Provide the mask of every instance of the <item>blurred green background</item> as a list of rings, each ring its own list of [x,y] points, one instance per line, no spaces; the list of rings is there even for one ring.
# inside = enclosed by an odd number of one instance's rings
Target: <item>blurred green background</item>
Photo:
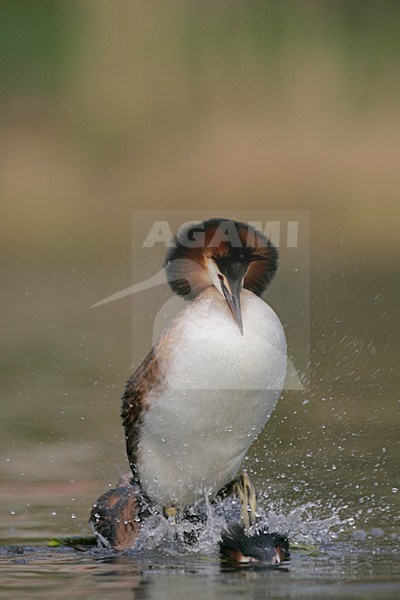
[[[0,0],[0,86],[1,320],[2,394],[0,491],[3,535],[8,538],[86,529],[86,519],[92,500],[126,468],[118,402],[130,370],[132,330],[129,298],[90,312],[90,304],[131,284],[131,209],[208,209],[311,210],[311,381],[308,391],[285,394],[260,445],[268,443],[268,476],[278,484],[270,494],[300,502],[320,492],[322,503],[345,497],[352,502],[350,513],[364,520],[376,507],[392,527],[398,474],[398,338],[400,138],[400,3],[396,1],[308,0],[230,1],[156,0]],[[152,319],[157,307],[157,298],[143,308],[143,318]]]

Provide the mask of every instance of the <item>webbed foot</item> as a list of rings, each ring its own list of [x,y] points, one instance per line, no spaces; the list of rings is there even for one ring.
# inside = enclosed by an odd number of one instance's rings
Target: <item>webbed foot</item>
[[[257,501],[255,489],[246,471],[244,473],[235,480],[233,489],[239,497],[241,508],[241,515],[245,529],[248,530],[256,521]]]

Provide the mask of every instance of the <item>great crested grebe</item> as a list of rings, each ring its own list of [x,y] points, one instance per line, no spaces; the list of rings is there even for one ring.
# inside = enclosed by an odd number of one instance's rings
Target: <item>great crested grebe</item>
[[[269,419],[282,390],[286,372],[286,341],[283,328],[276,314],[260,297],[277,270],[278,250],[264,235],[249,225],[227,219],[211,219],[180,229],[168,251],[164,265],[171,290],[190,301],[163,332],[146,358],[129,380],[122,401],[122,416],[125,432],[127,453],[133,476],[128,504],[133,518],[123,520],[127,523],[140,521],[136,515],[144,501],[172,516],[194,504],[206,494],[211,500],[225,490],[237,490],[243,506],[242,515],[247,528],[255,518],[247,514],[255,511],[255,494],[247,475],[235,479],[248,449]],[[102,524],[97,503],[93,508],[91,521],[96,532],[101,536]],[[129,526],[129,544],[133,543],[139,528]]]

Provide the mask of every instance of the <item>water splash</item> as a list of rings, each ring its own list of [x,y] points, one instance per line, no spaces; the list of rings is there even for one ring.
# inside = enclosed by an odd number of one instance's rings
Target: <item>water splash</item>
[[[187,518],[181,518],[176,521],[168,520],[159,514],[154,514],[145,521],[141,533],[132,550],[139,553],[156,551],[171,555],[187,553],[214,554],[217,550],[222,531],[227,528],[229,524],[240,521],[240,509],[238,500],[230,498],[216,504],[210,503],[207,496],[193,511]],[[259,499],[258,521],[255,527],[286,534],[292,543],[309,544],[320,544],[331,542],[337,538],[339,530],[347,525],[347,520],[341,519],[339,515],[341,508],[331,509],[331,514],[324,518],[320,517],[322,510],[321,504],[308,502],[292,509],[288,512],[284,512],[281,507],[273,507],[268,501],[268,509],[264,508],[265,499],[262,495]]]
[[[291,509],[288,513],[272,508],[259,510],[260,521],[272,531],[284,532],[289,538],[292,543],[309,544],[322,544],[337,539],[339,531],[347,525],[347,520],[341,518],[339,514],[343,507],[335,508],[330,508],[331,514],[325,517],[318,516],[324,512],[320,504],[309,502]]]

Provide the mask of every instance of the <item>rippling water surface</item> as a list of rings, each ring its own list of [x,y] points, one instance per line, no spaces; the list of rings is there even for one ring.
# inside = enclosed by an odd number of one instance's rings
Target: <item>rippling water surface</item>
[[[229,501],[222,507],[207,506],[208,519],[194,547],[186,544],[182,533],[190,531],[193,526],[187,523],[171,524],[161,517],[149,518],[133,550],[122,554],[108,550],[84,547],[77,539],[77,547],[48,547],[47,542],[57,531],[49,516],[51,506],[36,499],[34,511],[36,520],[23,520],[24,536],[17,530],[8,530],[10,537],[0,551],[1,592],[8,598],[34,597],[45,598],[203,598],[242,596],[253,598],[319,598],[323,596],[339,598],[398,598],[400,586],[399,548],[400,536],[393,532],[389,533],[380,528],[354,529],[353,518],[342,518],[340,513],[346,513],[346,507],[328,510],[317,504],[307,503],[285,512],[278,508],[266,508],[266,498],[262,498],[259,513],[260,523],[268,525],[270,529],[288,533],[292,545],[290,561],[277,568],[263,565],[235,566],[220,560],[217,550],[220,533],[228,521],[237,516],[237,507]],[[57,509],[65,512],[70,509],[59,504]],[[318,515],[329,513],[324,519]],[[80,524],[85,533],[88,528]]]
[[[47,280],[26,280],[21,289],[10,289],[8,313],[15,316],[4,330],[3,396],[0,429],[1,571],[0,590],[5,598],[138,598],[274,597],[400,598],[399,544],[398,373],[393,361],[398,344],[390,317],[396,302],[393,287],[377,281],[383,300],[375,302],[376,291],[364,275],[348,281],[342,291],[330,273],[329,286],[322,277],[313,292],[310,366],[296,345],[295,330],[286,328],[295,363],[309,380],[303,391],[285,391],[271,419],[244,463],[259,493],[262,519],[269,527],[288,534],[293,545],[291,560],[283,569],[233,568],[220,563],[216,550],[222,517],[211,511],[208,526],[194,549],[176,547],[174,532],[161,522],[144,531],[147,536],[133,553],[120,556],[110,551],[46,547],[51,538],[91,535],[87,521],[93,501],[128,470],[119,415],[120,395],[130,370],[131,344],[131,304],[110,305],[101,314],[89,310],[90,300],[74,296],[74,288],[84,289],[83,280],[59,289],[64,305],[58,313],[54,290]],[[36,290],[23,326],[19,324],[19,309],[13,299],[25,289]],[[149,341],[145,336],[139,344],[145,354]],[[52,316],[47,322],[42,319],[45,312]],[[146,308],[152,317],[151,301]],[[279,307],[285,313],[284,298]],[[96,290],[98,298],[107,294]]]

